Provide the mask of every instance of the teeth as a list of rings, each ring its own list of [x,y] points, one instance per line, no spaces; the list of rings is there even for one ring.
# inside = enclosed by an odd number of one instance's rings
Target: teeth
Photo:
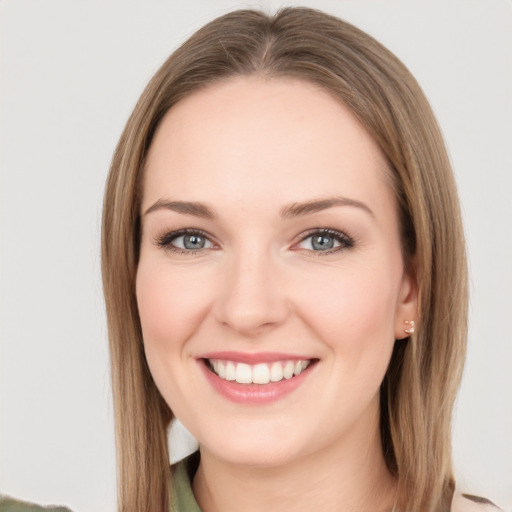
[[[267,364],[257,364],[252,370],[252,382],[259,384],[267,384],[270,380],[270,372],[269,368]]]
[[[242,363],[238,363],[236,366],[236,379],[235,377],[236,382],[244,384],[251,383],[252,381],[252,372],[251,367],[247,364]]]
[[[273,363],[270,369],[270,380],[273,382],[277,382],[283,379],[283,369],[281,364],[282,363],[277,362]]]
[[[285,379],[289,379],[293,376],[294,370],[294,363],[290,361],[288,362],[287,362],[283,370],[283,375]]]
[[[209,360],[212,369],[219,377],[225,380],[232,381],[242,384],[248,384],[252,383],[264,385],[270,382],[278,382],[284,379],[288,379],[298,375],[308,367],[311,361],[309,360],[287,361],[281,361],[270,363],[260,363],[253,366],[245,363],[236,363],[232,361],[214,360]]]
[[[219,361],[215,361],[214,369],[215,371],[221,378],[226,379],[227,379],[226,370],[226,366]]]
[[[234,381],[236,378],[236,370],[235,365],[234,363],[229,361],[226,365],[225,378],[226,380],[230,381]],[[220,361],[218,363],[222,364]]]

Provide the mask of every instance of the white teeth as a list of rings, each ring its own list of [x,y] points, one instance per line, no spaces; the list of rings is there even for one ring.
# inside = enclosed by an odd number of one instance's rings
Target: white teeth
[[[243,363],[238,363],[236,366],[236,377],[235,379],[237,383],[247,384],[252,382],[252,373],[251,366],[247,364]]]
[[[222,362],[218,360],[214,362],[217,364],[215,365],[214,363],[214,369],[215,371],[221,378],[226,379],[226,367],[223,362]]]
[[[302,361],[297,361],[294,368],[294,375],[298,375],[303,371],[309,366],[310,362],[309,360],[300,360]]]
[[[226,372],[225,379],[229,381],[234,381],[236,378],[236,370],[234,362],[228,361],[226,365]]]
[[[285,366],[283,370],[283,375],[285,379],[289,379],[293,376],[294,370],[294,363],[290,361],[288,361]]]
[[[277,362],[273,363],[270,369],[270,380],[273,382],[277,382],[283,379],[283,369],[281,364],[282,363]]]
[[[268,366],[265,362],[261,364],[258,364],[253,367],[252,372],[252,382],[258,384],[267,384],[270,380],[270,371]]]
[[[222,379],[232,381],[242,384],[248,384],[252,383],[264,385],[270,382],[278,382],[284,379],[288,380],[298,375],[308,367],[311,362],[310,360],[284,361],[279,361],[271,363],[260,363],[253,366],[245,363],[238,363],[231,361],[216,360],[212,359],[210,363],[212,370]]]

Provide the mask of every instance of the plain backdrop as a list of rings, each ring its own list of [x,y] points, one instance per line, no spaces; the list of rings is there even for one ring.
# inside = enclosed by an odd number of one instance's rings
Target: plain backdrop
[[[276,1],[251,2],[227,0],[137,1],[4,0],[0,2],[1,300],[0,491],[44,503],[66,503],[77,512],[115,510],[115,463],[106,331],[99,270],[99,242],[102,192],[111,156],[126,119],[149,78],[173,49],[206,21],[231,9],[250,6],[273,10],[283,3]],[[466,369],[454,420],[454,451],[459,488],[496,500],[506,511],[512,510],[512,344],[509,324],[512,311],[512,68],[512,4],[505,0],[332,0],[299,2],[331,12],[369,32],[398,55],[416,76],[431,102],[445,134],[459,186],[467,234],[471,274],[470,340]],[[180,456],[188,444],[181,431],[173,442],[175,456]]]

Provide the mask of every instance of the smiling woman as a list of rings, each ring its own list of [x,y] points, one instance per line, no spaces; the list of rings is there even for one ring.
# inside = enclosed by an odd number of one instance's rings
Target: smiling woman
[[[502,0],[435,2],[301,0],[352,21],[388,44],[417,73],[443,126],[460,187],[471,262],[472,303],[468,363],[453,422],[455,482],[451,460],[450,415],[465,348],[465,266],[457,200],[443,142],[421,90],[399,62],[371,38],[343,22],[314,11],[290,9],[271,16],[254,12],[236,12],[205,27],[172,56],[149,85],[126,127],[114,159],[105,199],[103,255],[117,421],[120,510],[186,510],[331,509],[415,511],[483,508],[459,493],[467,490],[492,499],[511,511],[512,430],[510,361],[512,348],[503,326],[511,296],[510,238],[502,235],[510,213],[510,158],[510,4]],[[113,146],[146,82],[173,49],[203,23],[236,6],[255,4],[254,0],[116,3],[1,1],[0,146],[1,271],[0,326],[0,492],[42,503],[64,503],[75,511],[116,510],[109,376],[98,258],[100,199]],[[178,423],[180,418],[199,440],[199,450],[189,457],[174,435]],[[19,510],[19,504],[0,496],[0,510]],[[257,0],[273,13],[281,0]]]
[[[103,231],[103,271],[111,344],[119,455],[120,510],[164,510],[170,497],[174,510],[183,510],[183,486],[189,489],[190,510],[274,510],[292,506],[297,510],[449,510],[453,495],[450,442],[451,411],[461,372],[466,336],[466,273],[462,232],[454,183],[441,136],[426,100],[411,75],[393,55],[364,33],[337,19],[310,9],[285,9],[272,18],[256,11],[238,11],[210,22],[169,58],[148,86],[128,123],[115,154],[106,192]],[[174,484],[169,484],[166,430],[173,415],[179,418],[199,440],[200,456],[175,469]]]
[[[386,163],[377,145],[344,106],[321,89],[304,81],[254,76],[236,78],[202,89],[179,102],[163,119],[153,139],[146,162],[143,185],[142,211],[148,211],[164,197],[186,198],[188,204],[202,205],[199,217],[193,209],[161,208],[144,215],[136,287],[146,358],[155,384],[171,409],[201,442],[201,462],[193,484],[197,500],[208,511],[211,491],[218,509],[225,510],[244,481],[257,483],[270,468],[279,469],[282,479],[293,473],[293,486],[300,485],[304,507],[309,493],[321,508],[364,505],[376,510],[392,509],[396,484],[385,464],[379,433],[379,391],[396,339],[407,338],[404,321],[417,317],[416,286],[402,259],[398,213]],[[315,497],[319,487],[311,484],[310,471],[315,467],[324,487],[328,470],[332,488],[323,500]],[[292,492],[292,487],[274,498],[272,507],[283,508]],[[246,507],[252,500],[245,489],[234,501]],[[345,193],[347,198],[329,199],[333,191]],[[365,447],[366,459],[353,447]],[[366,495],[369,487],[376,491],[375,497]],[[230,480],[233,492],[223,492]],[[350,485],[350,497],[343,496]]]
[[[170,499],[172,510],[235,511],[284,510],[433,511],[462,510],[472,505],[468,499],[454,497],[450,436],[451,412],[462,369],[466,336],[467,283],[463,236],[453,176],[436,121],[417,83],[397,58],[369,36],[337,18],[310,9],[290,8],[271,16],[255,11],[237,11],[214,20],[196,33],[166,61],[145,90],[125,128],[114,157],[105,195],[103,226],[103,277],[109,326],[119,462],[119,506],[122,511],[166,510]],[[173,417],[179,418],[199,441],[199,453],[169,470],[166,432]]]

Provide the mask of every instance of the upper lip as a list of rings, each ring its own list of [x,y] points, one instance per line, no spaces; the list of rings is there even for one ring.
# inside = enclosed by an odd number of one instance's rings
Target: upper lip
[[[213,359],[224,360],[243,363],[254,365],[259,363],[294,360],[309,360],[314,358],[302,355],[286,353],[268,352],[250,353],[231,351],[218,351],[216,352],[211,352],[201,355],[198,359]]]

